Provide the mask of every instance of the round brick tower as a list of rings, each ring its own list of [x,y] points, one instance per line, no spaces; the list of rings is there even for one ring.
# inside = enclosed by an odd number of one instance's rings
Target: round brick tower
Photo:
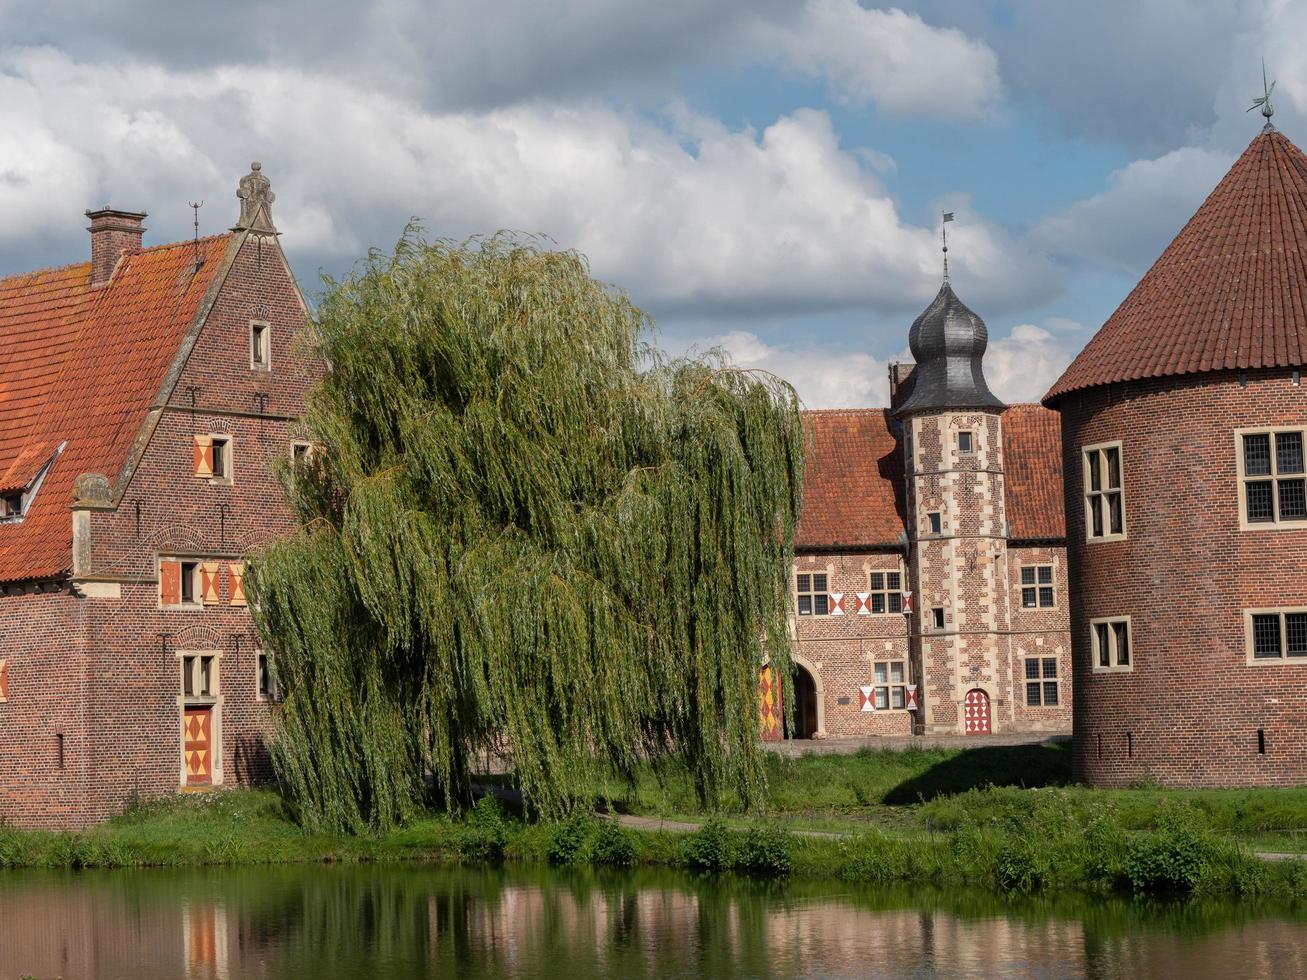
[[[934,301],[912,325],[908,340],[916,363],[909,393],[894,413],[903,421],[911,572],[916,598],[909,622],[913,647],[913,672],[921,686],[921,729],[928,734],[988,734],[1003,730],[1012,718],[1008,609],[1007,538],[1003,467],[1002,402],[989,390],[981,367],[988,337],[984,321],[959,300],[946,280]]]
[[[1105,787],[1148,781],[1170,786],[1271,786],[1307,782],[1307,486],[1304,471],[1307,398],[1299,372],[1307,357],[1307,156],[1268,123],[1179,234],[1044,398],[1062,417],[1074,680],[1074,764],[1076,779]]]

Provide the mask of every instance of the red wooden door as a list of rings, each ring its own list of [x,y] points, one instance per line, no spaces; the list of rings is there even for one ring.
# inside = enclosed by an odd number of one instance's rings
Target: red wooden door
[[[966,694],[964,701],[964,734],[972,735],[991,734],[990,710],[990,702],[987,693],[980,689],[973,689]]]
[[[212,747],[211,743],[212,725],[212,707],[186,707],[184,715],[183,747],[187,785],[210,785],[212,780]]]

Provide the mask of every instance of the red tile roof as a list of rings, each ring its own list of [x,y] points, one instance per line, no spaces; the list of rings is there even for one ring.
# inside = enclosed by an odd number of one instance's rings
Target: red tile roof
[[[123,258],[109,283],[92,290],[90,262],[0,279],[0,489],[17,489],[28,485],[61,444],[66,444],[20,522],[0,523],[0,582],[53,577],[71,569],[71,518],[69,510],[75,478],[84,473],[106,474],[112,483],[124,464],[206,293],[220,271],[231,235],[199,240],[200,270],[195,271],[193,242],[155,247]]]
[[[1300,366],[1307,362],[1307,156],[1278,131],[1268,131],[1256,137],[1170,245],[1045,396],[1045,404],[1076,390],[1119,381],[1239,368]]]
[[[803,489],[803,509],[794,544],[798,550],[895,546],[906,527],[905,487],[901,446],[895,434],[893,417],[884,409],[805,411],[811,441]],[[1011,405],[1003,414],[1007,506],[1011,537],[1015,540],[1058,540],[1065,536],[1062,494],[1060,420],[1057,413],[1034,404]]]

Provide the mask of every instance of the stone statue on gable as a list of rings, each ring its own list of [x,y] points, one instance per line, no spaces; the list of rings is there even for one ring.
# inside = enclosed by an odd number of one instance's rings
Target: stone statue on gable
[[[271,217],[271,205],[275,199],[275,195],[270,188],[270,181],[261,172],[261,164],[255,160],[251,165],[251,172],[240,179],[236,195],[240,201],[240,213],[237,224],[232,231],[248,231],[256,235],[278,235]]]

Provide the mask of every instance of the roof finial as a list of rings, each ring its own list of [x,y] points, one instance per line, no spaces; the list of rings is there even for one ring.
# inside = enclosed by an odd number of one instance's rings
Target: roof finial
[[[941,232],[943,259],[943,283],[948,285],[949,281],[948,261],[947,232],[946,224],[954,220],[954,212],[942,212]]]
[[[1254,99],[1253,104],[1245,111],[1250,111],[1255,108],[1259,108],[1266,121],[1263,132],[1270,132],[1276,129],[1270,121],[1274,111],[1271,101],[1271,95],[1275,86],[1274,79],[1267,85],[1264,59],[1262,59],[1263,89],[1264,93],[1262,97]]]
[[[272,221],[270,209],[276,195],[270,190],[270,181],[261,172],[261,164],[256,161],[251,163],[250,173],[240,179],[236,195],[240,201],[240,216],[232,231],[248,231],[261,239],[264,236],[274,236],[278,234]]]

